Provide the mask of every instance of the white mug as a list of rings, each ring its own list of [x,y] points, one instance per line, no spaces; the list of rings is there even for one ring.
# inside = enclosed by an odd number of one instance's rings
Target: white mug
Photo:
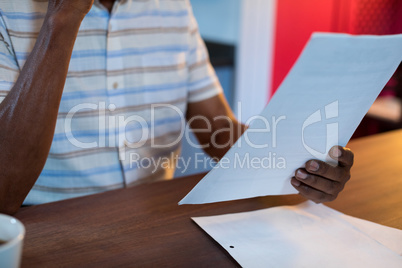
[[[18,220],[10,216],[1,214],[0,215],[0,267],[9,268],[18,268],[20,265],[23,243],[24,238],[25,234],[25,229],[23,224]]]

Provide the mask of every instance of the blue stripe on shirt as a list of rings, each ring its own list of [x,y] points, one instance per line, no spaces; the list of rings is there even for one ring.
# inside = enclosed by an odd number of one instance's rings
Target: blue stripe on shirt
[[[144,93],[149,92],[167,91],[172,90],[179,89],[187,86],[187,81],[171,84],[154,85],[138,87],[124,88],[117,91],[116,90],[112,91],[107,91],[107,89],[96,90],[76,92],[65,92],[62,96],[62,101],[77,99],[82,99],[96,97],[104,97],[108,96],[113,97],[123,95],[131,95]]]
[[[1,52],[0,53],[1,56],[5,56],[8,60],[11,60],[15,65],[15,59],[12,55]]]
[[[186,16],[189,14],[187,10],[173,11],[150,10],[149,10],[141,13],[136,14],[124,13],[120,13],[113,16],[114,19],[132,19],[146,16],[163,17],[181,17]]]
[[[7,89],[7,90],[14,85],[14,82],[2,81],[0,81],[0,87]]]
[[[32,13],[14,12],[5,12],[1,11],[2,15],[8,19],[13,19],[20,20],[18,19],[25,20],[29,20],[44,19],[45,15],[45,13]]]
[[[131,19],[148,16],[155,17],[180,17],[187,16],[188,14],[187,10],[173,11],[151,10],[135,14],[126,13],[116,14],[112,17],[115,19],[125,19],[123,20]],[[46,15],[45,13],[36,12],[36,13],[12,12],[2,12],[3,16],[8,19],[21,20],[31,20],[44,19]],[[107,18],[111,15],[107,11],[103,12],[95,11],[91,10],[85,17],[92,18],[96,17],[101,18]]]
[[[41,174],[41,176],[50,177],[75,177],[96,175],[115,172],[121,172],[121,168],[119,164],[111,166],[99,167],[83,170],[48,170],[44,169]]]
[[[188,46],[183,46],[177,45],[175,46],[149,47],[145,48],[135,48],[111,51],[107,54],[107,50],[103,49],[99,50],[83,50],[73,51],[71,58],[74,59],[80,58],[95,57],[107,57],[112,58],[128,56],[135,55],[144,55],[152,53],[163,52],[175,52],[179,53],[188,51]],[[18,60],[26,60],[30,53],[16,52],[16,56]]]
[[[135,124],[137,125],[133,125],[127,126],[124,130],[124,128],[104,130],[94,130],[76,131],[72,131],[71,134],[72,134],[74,138],[83,137],[101,137],[105,136],[106,139],[110,138],[109,137],[109,133],[113,133],[115,136],[115,133],[122,133],[135,130],[142,129],[142,125],[140,124]],[[146,122],[148,128],[152,127],[150,126],[156,127],[165,124],[173,123],[181,121],[183,118],[180,116],[174,116],[176,117],[165,118],[160,120],[156,120],[153,122]],[[68,139],[65,133],[56,133],[58,134],[54,134],[53,141],[69,140]]]

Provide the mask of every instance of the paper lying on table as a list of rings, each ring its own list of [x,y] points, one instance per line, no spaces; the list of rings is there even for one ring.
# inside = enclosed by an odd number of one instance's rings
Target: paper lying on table
[[[360,122],[401,61],[402,57],[402,35],[386,36],[353,36],[342,34],[314,34],[310,40],[296,63],[274,96],[257,120],[251,122],[247,131],[228,152],[211,172],[204,177],[196,186],[179,204],[199,204],[270,195],[292,194],[297,192],[289,183],[296,169],[303,166],[306,161],[313,158],[328,161],[327,153],[332,146],[337,145],[345,146]],[[265,148],[257,148],[265,145]]]
[[[379,267],[402,267],[402,231],[345,215],[322,205],[317,205],[309,201],[296,206],[284,206],[250,212],[208,217],[197,217],[192,219],[215,240],[243,267]]]

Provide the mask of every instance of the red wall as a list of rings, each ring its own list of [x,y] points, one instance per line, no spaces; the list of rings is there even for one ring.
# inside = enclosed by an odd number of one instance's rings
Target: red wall
[[[272,84],[272,93],[276,90],[293,65],[312,33],[317,31],[326,32],[343,32],[355,34],[383,34],[402,33],[402,0],[296,0],[277,0],[276,25],[274,48],[274,58]]]
[[[303,0],[299,1],[289,0],[277,0],[277,9],[276,28],[274,50],[275,51],[274,58],[272,88],[275,91],[278,87],[294,63],[311,35],[312,32],[317,31],[327,32],[332,31],[333,23],[332,15],[333,11],[333,0]]]

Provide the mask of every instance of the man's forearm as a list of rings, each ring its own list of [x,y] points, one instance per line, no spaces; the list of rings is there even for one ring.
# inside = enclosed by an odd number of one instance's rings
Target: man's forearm
[[[194,103],[189,103],[187,111],[186,118],[190,126],[197,138],[201,146],[207,154],[216,159],[221,159],[231,147],[240,137],[245,131],[247,127],[237,120],[229,106],[222,92],[221,93],[209,99]]]
[[[76,12],[54,12],[47,14],[33,50],[26,62],[15,85],[0,105],[0,212],[13,214],[20,206],[40,174],[46,161],[53,137],[59,106],[73,48],[83,15]]]
[[[228,118],[230,121],[230,126],[222,126],[222,128],[231,129],[231,131],[223,131],[219,133],[220,130],[216,128],[215,133],[217,133],[215,140],[210,140],[209,143],[208,149],[205,150],[209,155],[220,160],[227,152],[241,136],[246,130],[247,126],[233,118]]]

